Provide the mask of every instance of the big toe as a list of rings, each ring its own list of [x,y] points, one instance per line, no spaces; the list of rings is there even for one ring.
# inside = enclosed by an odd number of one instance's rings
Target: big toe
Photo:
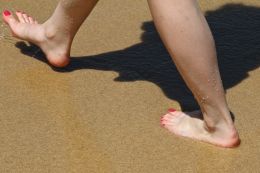
[[[11,28],[13,30],[15,28],[15,24],[18,22],[16,20],[10,11],[6,10],[5,11],[4,10],[2,14],[3,16],[4,22],[8,24]]]
[[[24,29],[23,31],[24,28],[19,25],[19,23],[10,11],[6,10],[2,13],[2,14],[4,22],[8,25],[10,29],[13,36],[18,38],[22,38],[23,37],[23,33]]]

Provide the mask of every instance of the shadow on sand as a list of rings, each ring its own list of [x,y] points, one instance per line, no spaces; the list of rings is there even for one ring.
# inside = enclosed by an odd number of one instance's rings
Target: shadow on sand
[[[79,57],[73,57],[70,65],[63,69],[53,69],[60,72],[70,72],[75,70],[88,69],[114,71],[119,73],[118,77],[113,80],[123,82],[135,81],[140,80],[152,82],[159,86],[167,97],[180,103],[182,110],[193,110],[199,108],[192,94],[183,81],[161,41],[155,29],[153,22],[144,22],[142,25],[143,34],[141,36],[142,42],[122,50],[114,51],[91,56]],[[209,11],[205,14],[208,22],[212,30],[216,43],[217,48],[219,65],[225,89],[229,89],[239,83],[244,79],[248,77],[248,72],[259,67],[260,63],[260,8],[238,4],[228,4],[214,11]],[[27,46],[24,42],[20,42],[16,45],[25,54],[31,56],[35,50],[35,46]],[[43,53],[38,53],[33,57],[46,63]]]

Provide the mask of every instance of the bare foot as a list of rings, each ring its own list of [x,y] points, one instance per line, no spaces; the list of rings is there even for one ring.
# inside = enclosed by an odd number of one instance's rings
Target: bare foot
[[[45,54],[50,64],[57,67],[62,67],[66,66],[69,62],[69,57],[71,44],[72,40],[68,38],[66,34],[59,30],[59,32],[54,28],[46,23],[42,24],[38,24],[38,22],[31,17],[25,13],[17,11],[16,14],[18,21],[10,11],[5,10],[2,15],[5,22],[9,26],[14,37],[30,42],[40,47]]]
[[[237,131],[236,130],[234,126],[231,126],[224,123],[220,123],[216,125],[215,129],[212,131],[208,130],[205,125],[204,121],[201,119],[202,115],[200,111],[197,111],[186,113],[180,111],[176,111],[173,109],[169,109],[169,112],[161,118],[161,125],[168,130],[176,135],[186,137],[205,142],[215,145],[223,147],[227,147],[229,148],[238,146],[240,142]]]

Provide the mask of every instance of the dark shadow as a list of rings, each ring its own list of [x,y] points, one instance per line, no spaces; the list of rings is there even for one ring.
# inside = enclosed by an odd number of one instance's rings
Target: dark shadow
[[[77,57],[73,57],[70,65],[63,69],[53,69],[60,72],[70,72],[75,70],[88,69],[115,71],[119,73],[118,77],[114,79],[116,81],[125,82],[141,80],[152,82],[159,86],[167,97],[171,99],[179,102],[183,110],[193,110],[199,108],[190,91],[186,86],[173,63],[169,55],[165,49],[155,29],[153,22],[145,22],[142,26],[143,33],[141,37],[143,42],[132,46],[125,49],[91,56]],[[244,79],[248,77],[248,72],[259,67],[260,45],[260,8],[238,4],[228,4],[214,11],[210,11],[206,13],[206,17],[212,30],[216,43],[218,54],[218,59],[221,73],[225,89],[229,89],[239,83]],[[18,43],[17,46],[23,53],[34,57],[44,62],[46,62],[43,54],[38,53],[34,56],[32,52],[37,49],[33,46],[29,46],[24,43]]]

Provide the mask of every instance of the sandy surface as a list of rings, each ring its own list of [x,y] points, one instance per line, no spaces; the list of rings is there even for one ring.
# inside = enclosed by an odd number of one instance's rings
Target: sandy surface
[[[241,147],[234,149],[222,149],[206,144],[176,137],[160,127],[159,122],[160,117],[170,107],[186,110],[193,109],[197,107],[193,98],[183,83],[163,46],[159,40],[152,23],[146,0],[101,0],[76,37],[72,49],[73,60],[71,66],[62,71],[54,70],[44,62],[32,57],[41,57],[35,48],[28,47],[23,43],[15,44],[16,40],[0,40],[0,173],[7,173],[49,172],[58,173],[82,172],[87,173],[132,173],[215,172],[254,173],[259,172],[260,148],[260,120],[259,113],[260,74],[259,69],[260,47],[260,0],[200,0],[201,6],[206,15],[214,34],[218,50],[220,67],[227,94],[227,98],[242,140]],[[0,8],[22,9],[42,21],[46,20],[54,8],[57,2],[52,0],[22,1],[14,0],[10,1],[0,0]]]

